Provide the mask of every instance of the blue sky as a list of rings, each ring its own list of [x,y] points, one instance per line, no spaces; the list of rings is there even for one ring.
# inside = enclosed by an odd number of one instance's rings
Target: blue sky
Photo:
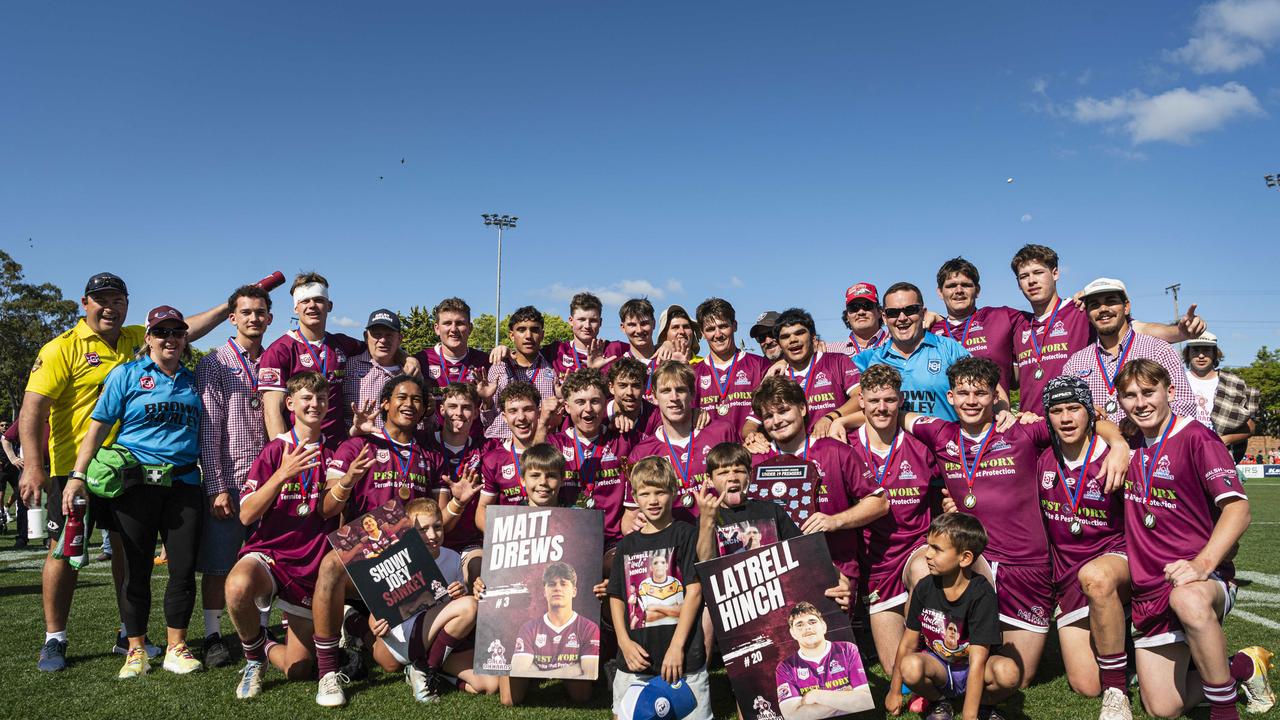
[[[1280,0],[1224,0],[1214,3],[995,3],[978,13],[964,4],[707,2],[275,3],[5,3],[0,18],[0,245],[22,262],[31,280],[52,281],[77,298],[87,275],[106,268],[125,276],[133,291],[133,321],[160,302],[198,311],[271,270],[318,269],[332,282],[336,316],[358,324],[378,305],[403,310],[460,294],[479,312],[493,311],[495,237],[479,216],[496,210],[522,217],[505,242],[503,308],[529,303],[563,314],[573,290],[598,289],[611,307],[633,292],[691,307],[712,293],[732,299],[745,326],[763,308],[809,307],[825,335],[838,337],[843,288],[856,281],[913,281],[929,290],[940,262],[961,253],[984,271],[984,303],[1023,306],[1007,261],[1024,242],[1048,243],[1063,255],[1063,285],[1074,290],[1099,274],[1126,280],[1139,318],[1169,319],[1173,304],[1162,288],[1180,281],[1182,304],[1195,300],[1233,361],[1245,362],[1262,344],[1280,345],[1280,292],[1275,285],[1280,196],[1262,177],[1280,172]],[[279,292],[274,334],[287,329],[289,301]]]

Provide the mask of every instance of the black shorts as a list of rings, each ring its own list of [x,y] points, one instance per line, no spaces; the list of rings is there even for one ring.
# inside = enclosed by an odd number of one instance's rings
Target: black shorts
[[[65,519],[62,510],[62,496],[67,480],[66,476],[51,476],[47,498],[47,527],[50,539],[55,541],[61,533]],[[86,528],[86,544],[96,528],[111,531],[116,530],[109,501],[86,491],[89,501],[88,524]]]

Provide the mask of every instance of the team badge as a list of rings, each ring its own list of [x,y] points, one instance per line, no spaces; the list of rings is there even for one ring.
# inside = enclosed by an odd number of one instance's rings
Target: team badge
[[[932,374],[936,374],[940,373],[942,368],[942,362],[938,359],[930,359],[927,364],[927,370]]]
[[[566,649],[576,649],[580,647],[579,642],[577,638],[576,633],[570,633],[565,641],[565,645]]]
[[[91,351],[85,353],[85,361],[91,366],[95,367],[100,365],[101,361],[98,353]]]
[[[990,447],[989,450],[993,452],[995,451],[1006,450],[1010,449],[1010,445],[1002,438],[993,442]]]
[[[945,447],[946,452],[952,455],[959,455],[959,449],[957,445],[954,441],[949,441]]]
[[[299,361],[301,365],[307,368],[312,368],[314,365],[314,361],[310,354],[303,354],[299,356]]]
[[[777,481],[771,487],[771,494],[775,497],[781,498],[787,493],[787,487],[785,483],[781,481]]]
[[[789,684],[781,684],[777,686],[777,694],[780,701],[792,698],[792,692]]]
[[[390,453],[388,449],[384,448],[380,448],[376,450],[375,457],[376,461],[380,463],[386,463],[390,461]]]
[[[752,385],[751,381],[748,375],[743,370],[738,370],[735,376],[734,383],[736,385]]]
[[[34,373],[40,369],[42,365],[42,361],[37,355],[37,357],[32,367],[30,372]]]
[[[1154,475],[1163,479],[1172,479],[1173,475],[1170,469],[1170,464],[1168,456],[1162,456],[1158,464]]]
[[[509,464],[502,466],[501,473],[503,478],[508,480],[512,479],[515,475],[515,467]]]
[[[1061,320],[1057,320],[1054,325],[1051,332],[1048,334],[1051,336],[1063,336],[1067,334],[1064,322]]]
[[[567,460],[574,460],[574,450],[568,447],[562,448],[563,457]]]
[[[801,667],[797,671],[797,677],[801,680],[807,680],[810,674],[808,668]]]
[[[1031,330],[1022,330],[1021,341],[1024,344],[1028,343],[1031,335]]]
[[[440,377],[442,372],[441,367],[434,365],[429,366],[429,371],[432,378],[438,380]]]
[[[913,480],[917,477],[914,473],[908,461],[904,460],[900,465],[898,474],[900,480]]]
[[[711,382],[712,379],[710,375],[705,375],[700,378],[699,385],[701,389],[706,390],[710,388]]]
[[[534,643],[536,647],[541,648],[545,646],[547,641],[547,636],[543,633],[538,633],[535,637]]]
[[[1041,484],[1042,488],[1047,490],[1052,488],[1057,474],[1053,471],[1045,471],[1042,477]]]
[[[828,673],[839,673],[844,671],[843,667],[838,661],[833,659],[830,664],[828,668]]]
[[[1095,479],[1090,479],[1085,487],[1085,498],[1092,500],[1098,500],[1102,499],[1102,493],[1099,485]]]
[[[823,372],[817,372],[814,378],[814,387],[829,387],[832,383]]]
[[[522,638],[517,638],[514,649],[514,652],[517,654],[524,652],[524,644]]]
[[[340,350],[336,350],[335,353],[336,360],[339,365],[341,365],[345,363],[347,359],[346,355]]]
[[[149,375],[144,375],[139,380],[140,387],[144,390],[152,390],[155,386],[155,381],[153,377]]]
[[[1084,378],[1088,377],[1092,372],[1091,368],[1082,368],[1076,371],[1076,373],[1079,377]]]
[[[660,718],[664,718],[669,715],[671,711],[670,700],[665,697],[659,697],[654,702],[654,712],[656,717]]]

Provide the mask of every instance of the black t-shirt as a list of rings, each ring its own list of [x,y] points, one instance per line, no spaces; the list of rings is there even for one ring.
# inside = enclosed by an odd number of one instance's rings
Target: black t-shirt
[[[628,636],[646,650],[650,665],[643,673],[660,674],[662,661],[674,636],[680,610],[686,600],[687,585],[700,584],[695,566],[697,531],[693,526],[681,521],[674,521],[671,525],[656,533],[648,534],[637,532],[624,536],[618,545],[607,588],[609,596],[623,599],[627,606],[626,619]],[[696,616],[684,650],[684,665],[686,674],[702,668],[706,663],[700,616]],[[629,672],[624,663],[621,667]]]
[[[956,665],[967,665],[969,645],[985,645],[992,649],[1000,645],[1002,636],[999,625],[997,597],[994,590],[985,577],[975,574],[970,578],[969,585],[954,603],[947,599],[937,576],[927,576],[918,582],[913,591],[910,608],[905,619],[906,629],[919,631],[921,646],[936,655],[944,662]]]
[[[770,501],[749,500],[738,507],[721,507],[716,527],[716,544],[718,556],[729,555],[773,543],[798,537],[802,534],[782,505]]]

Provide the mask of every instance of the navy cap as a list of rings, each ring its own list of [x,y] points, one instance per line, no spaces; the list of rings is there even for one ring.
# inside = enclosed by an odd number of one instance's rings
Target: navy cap
[[[104,272],[93,275],[88,281],[86,285],[84,294],[87,296],[97,292],[110,291],[114,291],[119,292],[127,296],[128,292],[127,287],[123,279],[116,275],[108,272]]]
[[[645,683],[633,682],[624,697],[620,715],[620,720],[679,720],[690,714],[697,706],[697,699],[685,680],[679,680],[674,683],[668,683],[658,675]]]
[[[398,332],[402,331],[400,320],[398,314],[387,309],[378,309],[371,313],[366,324],[366,330],[377,326],[386,327]]]

